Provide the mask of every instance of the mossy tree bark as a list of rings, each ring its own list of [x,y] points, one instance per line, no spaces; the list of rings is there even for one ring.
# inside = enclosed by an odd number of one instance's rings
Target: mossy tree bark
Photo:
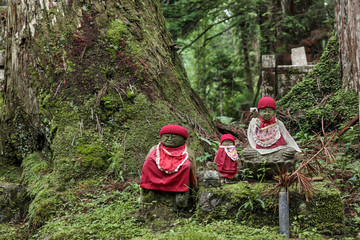
[[[39,151],[43,159],[47,159],[49,171],[58,179],[68,181],[95,175],[107,169],[130,176],[139,176],[144,159],[150,147],[159,141],[159,129],[166,124],[179,124],[187,127],[191,134],[190,141],[196,144],[196,131],[203,136],[211,134],[214,129],[210,116],[190,86],[183,67],[170,38],[158,0],[126,1],[67,0],[55,1],[31,1],[9,0],[8,4],[6,60],[4,89],[1,122],[1,142],[3,162],[19,165],[28,155]]]

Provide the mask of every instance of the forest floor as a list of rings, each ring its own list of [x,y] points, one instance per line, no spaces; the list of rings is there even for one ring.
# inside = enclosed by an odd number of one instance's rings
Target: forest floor
[[[253,239],[259,239],[259,235],[264,239],[283,239],[278,233],[278,228],[270,227],[255,228],[240,224],[234,220],[222,220],[206,223],[196,218],[195,209],[183,213],[179,212],[175,213],[174,218],[170,217],[165,221],[158,220],[155,215],[150,222],[139,221],[139,214],[141,209],[139,179],[132,179],[109,174],[95,181],[85,182],[58,194],[56,211],[46,223],[37,229],[32,229],[26,218],[9,224],[0,224],[0,239],[136,239]],[[303,134],[298,134],[294,137],[302,151],[298,156],[300,163],[311,159],[309,166],[317,170],[308,172],[305,168],[303,173],[311,177],[320,177],[329,178],[341,192],[341,196],[344,206],[346,235],[336,236],[322,235],[315,230],[304,232],[294,229],[290,229],[292,239],[360,239],[360,143],[349,139],[345,142],[340,140],[336,133],[314,133],[313,135]],[[238,139],[245,139],[239,143],[239,151],[245,147],[246,143],[246,132],[242,126],[221,126],[217,128],[224,133],[231,133]],[[205,164],[199,164],[198,168],[202,168]]]

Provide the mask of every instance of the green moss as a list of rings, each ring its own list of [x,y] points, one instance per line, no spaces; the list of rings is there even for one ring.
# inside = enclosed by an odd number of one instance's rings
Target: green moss
[[[149,233],[142,236],[134,239],[168,239],[175,240],[179,239],[206,240],[210,239],[214,240],[237,239],[247,239],[245,240],[258,239],[261,235],[261,239],[283,239],[283,236],[279,235],[275,229],[267,227],[258,228],[254,228],[243,225],[240,225],[236,222],[228,220],[220,221],[216,221],[209,224],[204,225],[200,223],[194,221],[188,220],[184,220],[180,219],[176,227],[173,228],[169,231],[154,235],[153,233]]]
[[[37,193],[37,194],[33,201],[31,203],[29,207],[29,217],[28,215],[30,225],[33,229],[37,229],[38,228],[44,224],[54,216],[55,216],[56,212],[56,206],[62,202],[57,198],[57,194],[54,190],[50,189],[44,189]]]
[[[294,210],[292,219],[294,220],[294,216],[297,216],[297,220],[300,222],[301,229],[305,230],[305,229],[309,230],[316,227],[318,233],[329,235],[343,234],[345,230],[344,228],[345,222],[345,215],[343,209],[343,203],[341,199],[341,194],[339,190],[332,186],[330,182],[314,182],[313,185],[315,192],[314,198],[307,202],[295,200],[294,204],[299,206],[296,210],[298,211],[296,215]]]
[[[29,195],[32,200],[29,207],[29,222],[31,227],[35,229],[43,225],[46,221],[50,219],[53,214],[55,214],[56,206],[58,199],[56,199],[56,192],[54,188],[53,180],[54,178],[50,163],[46,157],[39,153],[34,153],[25,158],[22,164],[23,169],[24,169],[22,178],[24,179],[24,185]]]
[[[117,50],[119,42],[126,36],[128,32],[125,24],[122,20],[118,19],[115,19],[115,20],[111,22],[109,28],[107,32],[107,36],[106,36],[108,40],[113,45],[109,47],[111,47],[116,50]]]
[[[240,184],[226,185],[219,188],[201,188],[199,192],[199,198],[203,194],[208,195],[212,195],[209,200],[209,206],[205,203],[197,208],[197,215],[199,220],[204,221],[213,221],[217,219],[232,219],[251,226],[259,227],[264,225],[271,226],[278,226],[278,217],[277,208],[278,204],[276,196],[264,195],[276,184],[275,183],[257,183],[245,185],[247,190]],[[319,233],[330,234],[340,234],[344,233],[344,215],[343,206],[339,190],[330,185],[330,181],[313,183],[316,195],[307,203],[304,196],[299,194],[297,188],[290,189],[290,221],[294,227],[303,231],[308,231],[316,228]],[[249,197],[249,189],[253,193],[259,186],[259,194],[255,197]],[[243,204],[252,199],[253,208],[248,207],[242,208]],[[264,204],[264,209],[261,205],[256,199],[260,199]]]
[[[85,238],[94,239],[130,239],[133,237],[141,235],[149,231],[144,225],[136,221],[132,214],[141,206],[137,200],[138,192],[134,188],[129,187],[123,191],[114,191],[106,192],[99,187],[89,191],[88,189],[78,188],[67,191],[73,193],[65,193],[61,194],[61,198],[67,200],[58,209],[57,213],[60,217],[51,220],[36,233],[32,239],[41,239],[45,238],[56,239],[81,239]]]
[[[199,219],[204,219],[208,221],[212,221],[218,219],[237,219],[237,221],[243,222],[251,226],[258,226],[267,225],[272,226],[277,220],[277,215],[273,215],[273,207],[276,206],[276,199],[271,196],[265,196],[264,193],[269,191],[272,185],[268,183],[261,183],[247,184],[243,186],[240,184],[224,185],[220,188],[204,188],[199,191],[199,196],[204,193],[209,193],[213,194],[214,199],[219,199],[219,203],[211,213],[211,214],[204,213],[198,205],[198,209]],[[249,201],[252,201],[252,209],[249,205],[249,208],[242,206]],[[262,207],[260,200],[264,203],[265,208]],[[256,191],[260,192],[256,195],[252,194]],[[251,195],[249,195],[249,191],[252,191]]]
[[[341,89],[341,70],[339,64],[338,44],[335,34],[329,40],[320,60],[311,73],[306,76],[302,81],[292,88],[290,92],[280,100],[277,103],[280,109],[289,109],[293,119],[299,119],[299,121],[295,121],[288,119],[283,119],[291,131],[298,131],[311,132],[312,130],[316,132],[321,130],[323,120],[323,125],[328,127],[324,131],[332,131],[341,128],[342,124],[346,123],[356,116],[358,111],[357,107],[358,97],[354,91],[350,90],[346,92]]]
[[[92,167],[90,168],[100,169],[104,168],[105,164],[106,156],[106,150],[100,146],[98,145],[93,145],[97,143],[93,143],[92,145],[86,144],[81,145],[77,144],[78,145],[74,146],[76,150],[76,155],[79,156],[82,165],[86,167]]]
[[[27,233],[25,228],[21,225],[6,224],[2,223],[1,225],[0,223],[0,240],[18,240],[27,239]]]
[[[5,164],[6,162],[6,160],[0,160],[0,182],[11,182],[16,183],[20,182],[21,178],[22,169],[20,166]]]

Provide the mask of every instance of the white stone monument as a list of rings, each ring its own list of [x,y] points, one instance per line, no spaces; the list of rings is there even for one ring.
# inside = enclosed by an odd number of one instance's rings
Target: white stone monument
[[[307,61],[306,57],[305,48],[303,47],[298,47],[300,48],[295,48],[291,49],[291,55],[292,65],[295,66],[302,66],[307,65]]]

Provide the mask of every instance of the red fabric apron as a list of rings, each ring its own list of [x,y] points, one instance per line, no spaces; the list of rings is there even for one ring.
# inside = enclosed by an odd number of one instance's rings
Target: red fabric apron
[[[256,148],[259,149],[268,149],[275,148],[282,145],[287,145],[286,141],[285,141],[283,136],[281,132],[280,134],[281,135],[280,138],[272,145],[267,147],[263,147],[257,144],[256,143]],[[259,115],[260,123],[260,129],[266,127],[275,123],[276,123],[275,116],[269,120],[266,120],[262,119]]]
[[[190,169],[190,162],[187,157],[187,153],[183,154],[185,149],[185,145],[175,148],[169,148],[164,146],[160,143],[149,155],[145,161],[143,167],[142,175],[140,183],[140,187],[145,189],[154,190],[168,191],[173,192],[188,192]],[[156,161],[158,156],[158,162]]]
[[[238,171],[237,170],[237,161],[233,161],[226,153],[224,148],[219,148],[219,151],[218,149],[215,159],[216,164],[217,162],[218,172],[220,173],[221,177],[228,178],[232,179]]]

